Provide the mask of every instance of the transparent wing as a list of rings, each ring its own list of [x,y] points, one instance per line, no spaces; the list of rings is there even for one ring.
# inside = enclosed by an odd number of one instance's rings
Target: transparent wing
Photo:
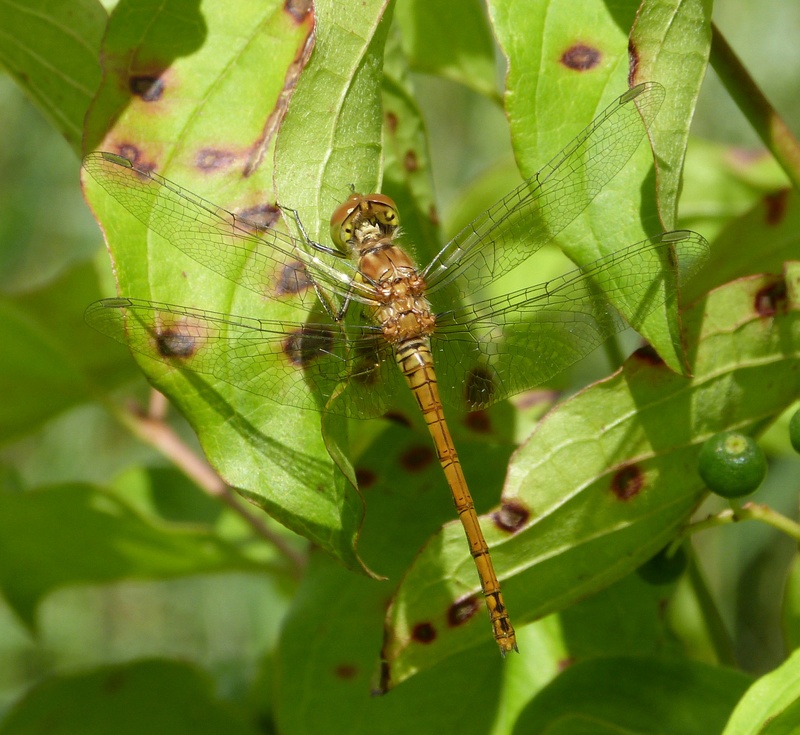
[[[86,309],[85,318],[91,326],[143,355],[171,366],[215,377],[239,389],[262,396],[281,404],[357,418],[373,418],[387,411],[386,399],[402,389],[404,382],[389,346],[377,328],[360,325],[346,325],[332,321],[306,324],[261,320],[130,298],[110,298],[93,303]]]
[[[127,159],[112,153],[93,152],[84,159],[83,167],[96,182],[139,221],[202,265],[230,280],[263,296],[272,297],[296,295],[310,305],[316,297],[313,284],[324,285],[328,290],[358,301],[372,303],[368,289],[360,282],[354,281],[355,269],[348,260],[337,260],[335,267],[318,256],[308,244],[271,227],[237,215],[213,204],[153,172],[137,167]],[[275,209],[276,219],[281,210]]]
[[[579,215],[633,155],[663,102],[665,91],[659,83],[650,82],[633,87],[612,104],[546,166],[473,221],[440,251],[422,272],[431,293],[459,278],[460,296],[467,296],[518,265],[551,240]]]
[[[549,282],[438,315],[432,345],[443,402],[467,410],[485,408],[497,401],[544,383],[583,358],[610,337],[626,327],[626,322],[608,298],[625,305],[626,313],[635,314],[629,324],[635,328],[653,311],[676,298],[680,282],[690,277],[707,257],[709,244],[699,235],[686,230],[663,234],[621,250]]]

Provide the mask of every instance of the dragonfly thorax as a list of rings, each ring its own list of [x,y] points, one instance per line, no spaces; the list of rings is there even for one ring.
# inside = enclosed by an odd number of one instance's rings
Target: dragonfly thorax
[[[407,253],[401,248],[392,244],[386,239],[377,247],[369,248],[359,257],[358,266],[362,280],[374,287],[375,306],[371,315],[374,321],[382,327],[385,339],[393,344],[417,337],[430,335],[436,325],[425,293],[425,283]]]

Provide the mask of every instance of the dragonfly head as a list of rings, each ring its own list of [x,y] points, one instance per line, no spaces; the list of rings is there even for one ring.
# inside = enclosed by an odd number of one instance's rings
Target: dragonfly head
[[[378,227],[383,236],[391,236],[399,225],[399,217],[395,203],[392,199],[384,195],[375,193],[366,195],[354,193],[336,209],[331,218],[331,237],[335,247],[344,254],[349,255],[355,234],[364,224]]]

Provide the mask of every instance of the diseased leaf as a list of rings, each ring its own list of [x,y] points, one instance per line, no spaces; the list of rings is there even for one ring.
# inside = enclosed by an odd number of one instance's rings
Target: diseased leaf
[[[800,342],[800,269],[793,263],[783,277],[757,276],[726,284],[686,311],[683,316],[694,375],[690,380],[671,373],[648,348],[634,353],[617,374],[584,390],[549,413],[511,460],[501,508],[484,519],[484,530],[501,580],[512,622],[519,625],[566,606],[628,574],[668,542],[689,517],[705,492],[695,466],[700,446],[711,434],[730,429],[758,435],[800,395],[798,349]],[[480,599],[469,556],[464,554],[462,528],[452,523],[430,541],[406,575],[394,599],[388,618],[386,654],[392,685],[452,654],[485,640],[488,625],[482,605],[474,605],[472,616],[454,626],[448,615],[454,601]],[[423,642],[413,639],[412,630],[425,623],[435,634]]]

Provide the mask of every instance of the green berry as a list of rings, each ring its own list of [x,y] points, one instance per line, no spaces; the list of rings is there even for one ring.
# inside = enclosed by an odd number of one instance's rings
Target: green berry
[[[724,432],[715,435],[706,441],[701,449],[698,464],[699,474],[711,491],[726,498],[738,498],[754,492],[766,476],[767,464],[762,450],[752,438],[737,432]]]
[[[652,585],[660,585],[672,583],[679,578],[686,568],[688,561],[688,556],[683,546],[678,547],[671,556],[666,555],[670,545],[662,549],[654,556],[638,568],[637,572],[644,581]]]
[[[790,419],[789,426],[789,435],[792,446],[800,454],[800,410],[797,410]]]

